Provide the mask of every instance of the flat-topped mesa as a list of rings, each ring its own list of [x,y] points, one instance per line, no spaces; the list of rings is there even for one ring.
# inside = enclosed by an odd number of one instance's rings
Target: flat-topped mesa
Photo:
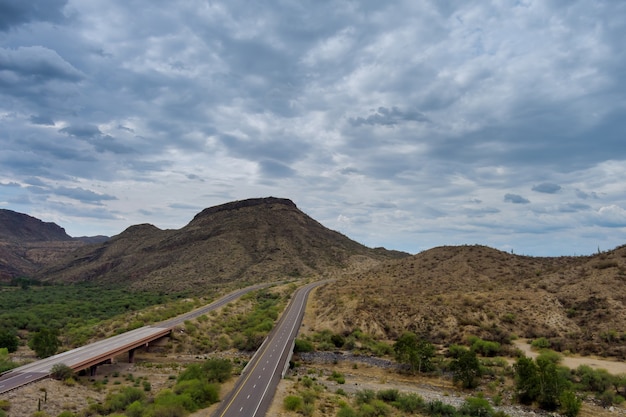
[[[295,203],[289,199],[272,197],[267,197],[263,198],[255,198],[235,201],[212,207],[203,210],[194,217],[194,220],[208,215],[224,211],[229,211],[249,207],[277,204],[285,205],[297,209],[297,207]]]

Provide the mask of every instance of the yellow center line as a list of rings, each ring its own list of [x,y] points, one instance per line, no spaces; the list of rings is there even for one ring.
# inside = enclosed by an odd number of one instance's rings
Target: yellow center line
[[[250,378],[254,371],[261,361],[262,356],[263,356],[269,347],[270,343],[267,343],[261,354],[258,357],[255,364],[246,377],[237,391],[236,391],[231,400],[226,407],[219,417],[223,417],[232,405],[242,389],[246,384],[249,378]]]

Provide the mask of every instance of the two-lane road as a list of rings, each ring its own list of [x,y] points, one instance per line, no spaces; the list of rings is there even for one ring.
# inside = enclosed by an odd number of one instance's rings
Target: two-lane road
[[[278,323],[253,358],[240,378],[232,392],[213,415],[217,417],[251,417],[264,416],[270,405],[277,386],[288,364],[295,339],[302,321],[308,296],[312,289],[329,281],[323,281],[306,285],[297,291]]]

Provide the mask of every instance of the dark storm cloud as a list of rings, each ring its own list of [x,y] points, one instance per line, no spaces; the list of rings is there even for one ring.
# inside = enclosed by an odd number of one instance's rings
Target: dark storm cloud
[[[26,82],[37,82],[49,80],[58,80],[72,82],[76,82],[84,78],[83,74],[66,61],[55,51],[42,46],[26,46],[15,49],[10,49],[0,48],[0,71],[15,74],[18,80],[22,80]]]
[[[242,158],[253,160],[264,158],[289,163],[302,158],[306,153],[310,146],[297,140],[290,140],[287,138],[276,138],[263,140],[251,138],[252,139],[243,139],[230,135],[222,135],[219,140],[226,148],[230,154]]]
[[[89,125],[84,125],[80,126],[70,126],[60,129],[59,132],[63,133],[80,138],[92,138],[96,136],[101,135],[102,133],[97,126]]]
[[[113,196],[105,194],[101,194],[85,189],[78,187],[60,187],[54,189],[54,193],[58,195],[66,197],[90,204],[100,204],[104,201],[116,200],[117,198]]]
[[[562,205],[561,205],[558,210],[564,213],[573,213],[581,211],[586,211],[591,209],[592,208],[590,205],[579,203],[569,203]]]
[[[372,114],[365,118],[361,117],[353,118],[349,119],[350,123],[354,126],[371,125],[369,126],[379,125],[392,127],[402,122],[414,121],[415,122],[426,122],[430,120],[427,117],[418,111],[402,111],[397,107],[393,106],[391,109],[384,107],[380,107]]]
[[[539,184],[532,187],[532,190],[537,192],[550,194],[554,194],[561,190],[561,186],[551,183],[543,183]]]
[[[34,115],[31,115],[29,119],[31,123],[38,125],[49,126],[53,126],[55,125],[54,121],[51,117],[39,115],[38,116]]]
[[[68,0],[0,0],[0,31],[5,31],[11,28],[33,21],[60,22],[64,20],[64,16],[62,11]]]
[[[504,201],[509,203],[518,204],[527,204],[531,202],[527,199],[521,196],[520,195],[507,193],[504,197]]]
[[[286,178],[291,177],[295,175],[295,171],[288,166],[282,163],[276,161],[270,160],[262,160],[258,162],[263,174],[271,178]]]

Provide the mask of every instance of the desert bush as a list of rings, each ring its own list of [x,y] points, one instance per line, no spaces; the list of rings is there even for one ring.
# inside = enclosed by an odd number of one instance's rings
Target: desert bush
[[[63,363],[60,363],[53,365],[50,372],[52,377],[57,380],[66,380],[71,378],[74,376],[74,372],[72,368],[67,365]]]
[[[491,417],[494,412],[493,408],[485,398],[475,397],[468,397],[464,402],[460,408],[459,411],[461,415],[475,417]]]
[[[202,370],[206,378],[210,382],[215,382],[222,383],[227,381],[231,377],[233,368],[231,360],[225,359],[212,358],[205,361],[202,365]]]
[[[218,401],[219,401],[219,385],[209,383],[204,380],[195,380],[186,380],[177,383],[174,388],[174,393],[181,397],[188,397],[192,400],[191,404],[186,402],[182,404],[188,411],[193,412],[199,409],[204,408]]]
[[[501,348],[500,343],[491,341],[487,341],[477,337],[473,336],[468,339],[470,343],[472,350],[478,353],[483,356],[490,357],[496,356],[500,352]]]
[[[314,349],[313,345],[310,341],[302,339],[297,339],[295,340],[294,349],[294,353],[307,352],[312,352]]]
[[[354,409],[347,405],[346,405],[341,406],[341,407],[337,413],[337,417],[357,417],[357,413]]]
[[[420,395],[413,393],[408,393],[404,394],[400,394],[394,404],[395,407],[404,412],[415,413],[420,410],[424,410],[425,404],[424,399]]]
[[[576,417],[579,413],[581,409],[582,405],[582,401],[576,394],[571,391],[566,391],[561,394],[560,398],[561,412],[567,417]]]
[[[446,417],[455,417],[457,414],[457,409],[453,406],[442,402],[437,400],[427,403],[426,408],[426,412],[433,416]]]
[[[539,349],[548,349],[551,347],[551,343],[547,338],[543,337],[539,337],[531,342],[531,346],[534,348]]]
[[[289,395],[284,398],[283,402],[283,406],[285,410],[292,411],[297,411],[301,410],[304,404],[302,399],[300,396],[294,395]]]
[[[392,402],[396,402],[399,398],[399,391],[396,389],[387,389],[385,390],[381,390],[376,393],[376,398],[383,401],[388,403]]]
[[[613,386],[616,378],[603,369],[595,370],[589,366],[585,365],[581,365],[572,373],[577,377],[578,381],[577,387],[579,390],[599,393],[603,393]]]
[[[340,373],[334,370],[329,378],[331,380],[333,380],[339,384],[345,384],[345,377]]]
[[[105,403],[105,409],[110,413],[120,411],[124,411],[127,406],[136,401],[142,401],[145,397],[144,393],[140,390],[134,387],[126,387],[115,393],[109,394]]]
[[[376,394],[373,390],[367,389],[362,389],[364,390],[360,390],[355,393],[355,397],[357,404],[361,404],[368,403],[375,399],[376,398]]]

